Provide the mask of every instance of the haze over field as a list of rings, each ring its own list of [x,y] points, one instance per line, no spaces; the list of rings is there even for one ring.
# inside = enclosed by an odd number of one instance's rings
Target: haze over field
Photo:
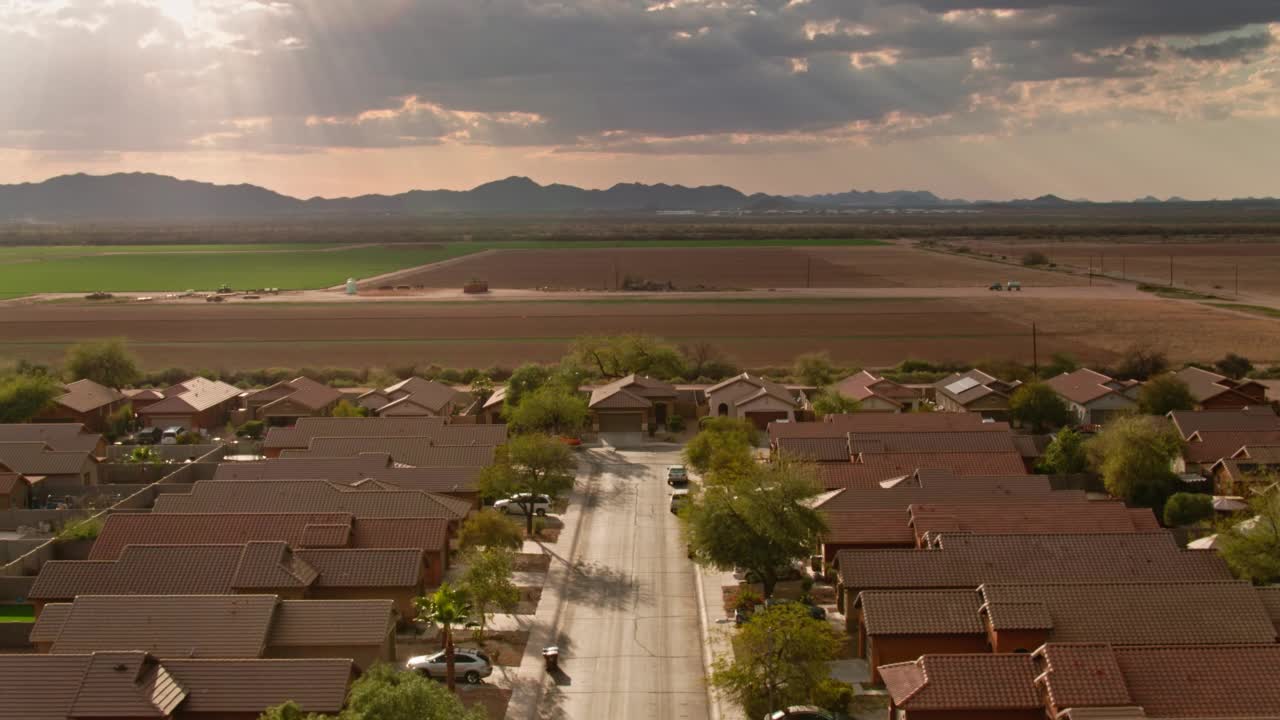
[[[1048,194],[1106,200],[1177,196],[1198,199],[1279,195],[1280,131],[1280,3],[1251,0],[1018,0],[606,0],[499,2],[376,0],[10,0],[0,13],[0,182],[36,181],[67,172],[148,171],[219,183],[249,182],[297,197],[397,193],[409,188],[464,189],[514,174],[601,190],[621,181],[733,186],[747,194],[815,194],[857,189],[925,189],[944,197],[999,200]]]

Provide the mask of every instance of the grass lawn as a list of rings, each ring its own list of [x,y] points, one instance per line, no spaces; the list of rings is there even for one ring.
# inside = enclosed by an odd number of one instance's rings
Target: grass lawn
[[[1260,315],[1266,317],[1280,319],[1280,310],[1271,307],[1245,304],[1227,303],[1207,303],[1215,307]]]
[[[0,605],[0,623],[7,622],[31,622],[35,619],[33,606],[25,605]]]
[[[780,247],[823,246],[881,246],[883,241],[867,239],[773,239],[745,241],[729,239],[686,241],[675,240],[523,241],[463,242],[440,244],[388,244],[365,247],[347,247],[341,244],[185,245],[128,246],[0,246],[0,298],[47,292],[94,292],[213,290],[225,282],[237,289],[272,287],[284,289],[313,289],[338,285],[351,276],[360,279],[493,249]]]

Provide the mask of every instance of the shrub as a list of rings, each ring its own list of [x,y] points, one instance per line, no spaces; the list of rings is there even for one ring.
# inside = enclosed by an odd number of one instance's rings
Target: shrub
[[[1042,251],[1029,251],[1022,256],[1021,260],[1021,264],[1025,266],[1034,266],[1045,265],[1049,263],[1049,259]]]
[[[741,587],[731,597],[728,604],[731,611],[742,610],[750,611],[764,602],[763,597],[753,589],[749,587]]]
[[[265,425],[263,421],[259,420],[251,420],[244,423],[236,429],[235,434],[239,437],[255,440],[261,439],[264,433]]]
[[[1164,524],[1172,527],[1192,525],[1212,517],[1214,512],[1212,497],[1203,494],[1179,492],[1174,494],[1167,500],[1163,513]]]
[[[685,419],[681,415],[673,414],[667,417],[667,430],[672,433],[680,433],[685,429],[686,425]]]
[[[66,524],[58,533],[55,539],[60,542],[68,542],[84,540],[93,540],[97,538],[103,528],[103,521],[97,517],[93,517]]]

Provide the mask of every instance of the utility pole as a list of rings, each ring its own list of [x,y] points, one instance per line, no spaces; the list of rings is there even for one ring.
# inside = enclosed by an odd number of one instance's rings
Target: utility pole
[[[1169,267],[1170,271],[1169,282],[1169,286],[1173,288],[1174,282],[1174,262],[1173,257],[1171,254],[1169,257]]]
[[[812,268],[812,259],[809,255],[806,258],[806,288],[811,288]]]
[[[1033,351],[1033,373],[1037,378],[1039,377],[1038,366],[1038,336],[1036,323],[1033,322],[1032,329]]]
[[[1127,279],[1126,266],[1126,256],[1122,255],[1121,260],[1122,258],[1122,269],[1121,267],[1122,275],[1122,279]]]
[[[1235,296],[1237,300],[1239,296],[1239,267],[1237,263],[1234,267],[1235,289]]]

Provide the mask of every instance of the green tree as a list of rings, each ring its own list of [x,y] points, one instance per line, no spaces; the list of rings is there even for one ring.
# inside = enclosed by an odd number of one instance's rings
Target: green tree
[[[677,349],[664,341],[652,336],[639,334],[627,334],[614,336],[588,336],[579,338],[571,345],[568,358],[572,362],[605,379],[621,378],[634,373],[666,380],[682,377],[686,374],[685,360]]]
[[[682,512],[689,547],[695,562],[723,570],[744,567],[759,578],[766,598],[771,597],[781,572],[798,560],[807,558],[818,545],[826,527],[824,516],[807,501],[820,490],[810,467],[799,463],[777,462],[732,473],[721,473],[715,484],[706,484]]]
[[[795,377],[807,385],[820,388],[828,386],[835,380],[838,371],[832,362],[829,354],[825,352],[800,354],[794,361],[793,373]]]
[[[260,420],[251,420],[244,423],[235,430],[235,435],[241,437],[253,440],[257,440],[262,438],[265,430],[265,423]]]
[[[465,560],[466,568],[460,581],[461,588],[467,595],[479,619],[479,624],[474,633],[474,640],[479,643],[483,641],[489,618],[495,611],[514,612],[520,601],[520,591],[513,581],[514,553],[509,549],[498,547],[487,547],[468,552]]]
[[[114,440],[128,434],[134,427],[135,419],[132,404],[126,403],[110,413],[107,419],[107,434],[109,439]]]
[[[753,452],[758,436],[758,430],[748,421],[734,418],[715,417],[703,419],[698,433],[685,447],[683,454],[686,463],[701,474],[708,474],[724,468],[754,464]]]
[[[1043,433],[1069,424],[1072,419],[1071,411],[1064,400],[1048,385],[1042,382],[1034,381],[1019,386],[1010,399],[1010,416],[1024,427],[1029,427],[1034,433]]]
[[[462,523],[458,533],[458,543],[460,548],[464,550],[475,548],[504,548],[516,550],[522,547],[524,538],[521,527],[503,514],[491,509],[487,509],[471,514]]]
[[[471,394],[478,406],[483,406],[493,394],[495,387],[493,380],[487,374],[479,373],[472,380],[470,384],[471,390]]]
[[[1073,372],[1080,367],[1079,362],[1071,355],[1064,353],[1055,353],[1051,355],[1050,363],[1042,368],[1042,375],[1045,377],[1055,377],[1062,374]]]
[[[848,397],[829,387],[815,395],[811,402],[814,413],[820,418],[828,415],[853,413],[858,411],[861,406],[861,401]]]
[[[289,701],[280,705],[268,708],[260,715],[258,720],[330,720],[332,716],[316,713],[305,712],[295,701]]]
[[[838,658],[844,639],[829,623],[811,618],[804,606],[798,603],[786,603],[758,610],[736,635],[732,659],[726,656],[715,660],[710,681],[712,686],[740,706],[748,717],[759,718],[787,706],[813,703],[831,695],[829,662]]]
[[[1139,389],[1138,398],[1139,409],[1142,413],[1162,416],[1172,411],[1193,410],[1196,403],[1188,385],[1173,374],[1163,374],[1149,380]]]
[[[481,472],[479,483],[480,492],[485,497],[496,498],[525,493],[555,498],[571,489],[575,480],[576,462],[572,450],[558,440],[539,433],[511,437],[506,444],[497,448],[494,463]],[[526,533],[533,535],[534,508],[532,504],[522,504],[526,520]]]
[[[331,412],[332,417],[346,418],[361,417],[367,417],[369,413],[368,409],[357,405],[345,398],[340,400],[334,407]]]
[[[103,520],[98,517],[91,517],[68,523],[63,526],[56,536],[56,540],[63,542],[68,542],[82,540],[94,540],[99,536],[104,526]]]
[[[585,427],[588,417],[587,401],[574,389],[567,388],[559,384],[547,384],[525,395],[519,403],[511,407],[506,417],[512,431],[520,433],[534,432],[576,436]]]
[[[150,446],[141,446],[133,449],[125,459],[124,462],[130,464],[158,464],[164,461],[157,450]]]
[[[1163,512],[1163,518],[1165,526],[1176,527],[1193,525],[1213,517],[1214,511],[1212,497],[1204,494],[1179,492],[1172,495],[1165,504]]]
[[[508,411],[518,406],[526,394],[531,393],[545,385],[552,377],[552,370],[544,365],[526,364],[513,371],[507,382],[504,402]]]
[[[68,349],[64,365],[72,380],[79,379],[88,379],[110,388],[122,388],[137,382],[141,376],[137,359],[127,348],[123,339],[116,338],[77,344]]]
[[[1222,358],[1215,362],[1214,366],[1221,374],[1234,379],[1241,379],[1247,376],[1254,368],[1252,362],[1248,359],[1231,351]]]
[[[1131,505],[1152,508],[1160,515],[1166,500],[1175,492],[1178,480],[1173,470],[1173,462],[1182,453],[1183,443],[1177,431],[1162,418],[1147,416],[1120,417],[1086,444],[1091,466],[1101,475],[1108,491]]]
[[[1145,380],[1163,373],[1169,369],[1169,361],[1167,355],[1162,351],[1142,345],[1134,345],[1125,351],[1111,374],[1120,379],[1128,379]]]
[[[413,672],[400,670],[382,662],[371,667],[353,683],[349,692],[347,707],[337,717],[305,712],[293,701],[269,709],[260,716],[258,720],[485,720],[486,714],[478,707],[466,708],[457,696],[435,682]]]
[[[1067,475],[1083,473],[1089,471],[1089,462],[1085,447],[1085,440],[1079,433],[1070,428],[1063,428],[1055,436],[1046,449],[1037,466],[1038,471],[1046,474]]]
[[[1280,489],[1273,489],[1269,492],[1256,497],[1249,503],[1254,517],[1234,523],[1218,532],[1216,547],[1236,576],[1259,585],[1265,585],[1280,582]]]
[[[0,383],[0,423],[20,423],[30,421],[52,405],[54,400],[65,393],[65,388],[53,378],[37,375],[14,375]]]
[[[471,612],[471,607],[464,592],[445,582],[431,595],[414,599],[418,612],[417,621],[439,626],[442,635],[446,660],[446,683],[450,691],[455,690],[455,665],[453,631],[454,627],[466,623]]]

